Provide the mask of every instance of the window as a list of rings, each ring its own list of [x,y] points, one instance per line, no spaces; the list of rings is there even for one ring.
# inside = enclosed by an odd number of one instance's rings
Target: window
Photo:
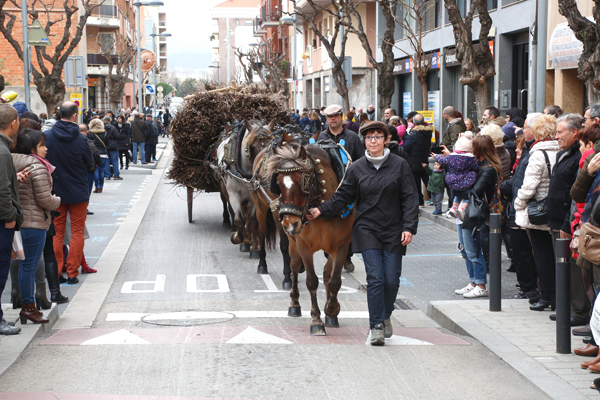
[[[424,31],[428,31],[439,27],[440,23],[440,0],[435,0],[434,4],[428,4],[427,9],[425,13],[424,20]]]
[[[105,50],[110,49],[110,54],[114,54],[116,49],[115,46],[115,37],[113,33],[99,33],[99,41],[101,48],[101,52],[105,52]]]
[[[246,20],[245,21],[245,25],[248,26],[252,26],[252,20],[248,19]]]
[[[466,16],[467,10],[467,0],[456,0],[457,6],[459,10],[460,14],[463,18]],[[445,15],[445,24],[449,24],[450,22],[448,12],[446,12]]]

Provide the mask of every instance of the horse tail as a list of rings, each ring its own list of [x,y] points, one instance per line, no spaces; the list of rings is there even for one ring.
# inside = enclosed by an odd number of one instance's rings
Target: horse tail
[[[271,250],[275,249],[278,230],[271,210],[270,211],[270,207],[267,212],[266,221],[267,231],[265,241],[267,249]]]

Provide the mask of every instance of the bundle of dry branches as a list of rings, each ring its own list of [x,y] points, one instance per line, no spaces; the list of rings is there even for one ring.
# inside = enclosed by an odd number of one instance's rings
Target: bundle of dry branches
[[[280,125],[290,123],[289,114],[281,98],[266,88],[255,85],[246,86],[240,91],[210,92],[218,88],[206,83],[205,91],[199,92],[190,97],[171,123],[170,129],[174,144],[175,156],[168,176],[177,185],[185,186],[212,192],[217,190],[209,179],[209,169],[204,162],[207,151],[218,138],[226,123],[232,123],[236,120],[264,119],[270,122],[274,117]]]

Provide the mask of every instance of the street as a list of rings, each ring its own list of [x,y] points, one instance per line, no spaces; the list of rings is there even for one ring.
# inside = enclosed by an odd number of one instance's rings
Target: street
[[[121,212],[122,224],[106,235],[105,246],[96,265],[99,273],[87,277],[51,332],[38,335],[0,379],[0,399],[189,399],[303,399],[313,397],[333,399],[462,399],[474,396],[485,399],[547,399],[545,394],[476,340],[446,331],[425,315],[428,300],[457,299],[451,290],[466,285],[467,276],[463,261],[456,249],[456,233],[423,219],[405,260],[400,296],[417,307],[394,312],[394,336],[383,348],[366,345],[368,318],[365,290],[357,278],[365,267],[355,255],[356,273],[344,273],[339,298],[341,305],[340,328],[327,328],[327,337],[309,335],[310,299],[301,274],[300,301],[304,317],[288,318],[289,293],[281,290],[282,262],[279,250],[268,253],[269,276],[256,275],[257,262],[229,242],[229,231],[221,227],[222,205],[218,194],[197,194],[194,200],[194,223],[187,223],[186,190],[175,187],[163,176],[170,160],[168,148],[150,179],[143,176],[119,184],[141,194],[135,205]],[[118,201],[94,204],[93,211],[101,214],[130,198],[130,193],[117,193]],[[506,276],[503,295],[510,297],[514,290],[514,275]],[[140,205],[147,201],[147,210],[139,215],[139,226],[132,230]],[[321,253],[315,255],[317,268],[322,270],[325,258]],[[117,259],[119,250],[124,256],[122,263],[109,265],[106,260]],[[132,241],[128,246],[115,242],[120,236]],[[322,309],[326,293],[319,291],[319,301]],[[84,322],[91,312],[89,328]]]

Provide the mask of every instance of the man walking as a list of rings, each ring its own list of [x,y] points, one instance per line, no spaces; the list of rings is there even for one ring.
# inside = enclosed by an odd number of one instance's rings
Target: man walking
[[[23,211],[19,203],[17,175],[10,152],[11,145],[16,142],[17,133],[19,126],[18,112],[11,106],[3,103],[0,107],[0,296],[3,292],[9,273],[14,232],[19,229],[23,219]],[[0,306],[0,335],[11,335],[19,333],[22,329],[10,325],[4,320],[2,308]]]
[[[89,199],[88,178],[88,170],[94,166],[92,154],[87,138],[80,134],[77,123],[78,107],[74,102],[64,102],[60,110],[60,119],[47,134],[46,146],[49,148],[46,157],[49,162],[56,167],[56,178],[54,182],[54,190],[61,199],[61,204],[57,211],[61,214],[54,220],[56,232],[53,241],[53,245],[59,269],[59,275],[63,273],[64,261],[63,245],[66,227],[67,213],[69,213],[71,222],[71,239],[66,268],[68,276],[68,284],[78,284],[78,269],[83,258],[85,221],[87,217],[87,207]]]
[[[140,150],[140,159],[143,164],[147,164],[146,160],[145,151],[146,132],[148,128],[146,124],[142,119],[142,117],[136,110],[132,114],[134,118],[131,123],[131,127],[133,150],[133,163],[137,165],[137,157],[138,147]]]

